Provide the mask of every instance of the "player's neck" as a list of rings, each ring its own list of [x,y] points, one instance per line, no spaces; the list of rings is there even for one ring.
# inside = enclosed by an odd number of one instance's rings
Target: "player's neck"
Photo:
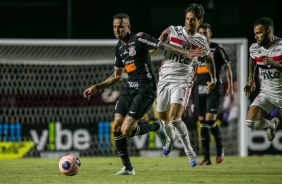
[[[275,41],[277,37],[273,36],[272,36],[268,44],[264,46],[262,46],[266,49],[270,48],[272,46]]]
[[[119,40],[123,43],[121,44],[125,44],[130,40],[131,34],[130,32],[123,38]]]

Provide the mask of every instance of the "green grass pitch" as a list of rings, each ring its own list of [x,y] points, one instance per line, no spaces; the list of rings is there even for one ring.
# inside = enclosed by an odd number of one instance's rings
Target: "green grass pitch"
[[[59,159],[26,158],[20,159],[4,159],[0,160],[0,183],[3,184],[282,184],[282,156],[269,156],[235,157],[231,157],[227,156],[221,164],[215,164],[215,158],[212,156],[212,165],[208,166],[198,166],[194,168],[189,167],[186,157],[164,157],[158,158],[136,157],[132,157],[131,161],[136,172],[136,176],[112,176],[112,174],[120,170],[121,164],[119,157],[80,157],[82,166],[80,172],[74,176],[65,176],[60,173],[58,166]]]

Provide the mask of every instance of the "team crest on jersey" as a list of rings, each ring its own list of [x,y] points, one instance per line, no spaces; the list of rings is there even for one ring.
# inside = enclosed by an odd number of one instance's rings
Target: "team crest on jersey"
[[[182,44],[183,48],[187,49],[188,50],[192,48],[192,45],[188,42],[183,42]]]
[[[132,56],[136,55],[136,53],[135,46],[131,46],[127,49],[129,49],[129,55]]]

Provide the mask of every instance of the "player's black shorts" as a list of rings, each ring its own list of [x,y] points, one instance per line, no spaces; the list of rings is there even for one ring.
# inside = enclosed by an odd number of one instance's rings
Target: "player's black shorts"
[[[215,89],[211,91],[210,94],[206,95],[202,95],[196,94],[195,97],[195,112],[197,116],[201,116],[205,117],[205,114],[208,113],[217,114],[221,105],[223,99],[223,95],[221,91]]]
[[[125,116],[127,115],[137,120],[138,120],[143,117],[144,114],[149,112],[150,109],[156,97],[156,90],[150,85],[148,85],[148,87],[141,89],[124,88],[121,95],[120,95],[119,99],[116,104],[114,112],[122,115]]]

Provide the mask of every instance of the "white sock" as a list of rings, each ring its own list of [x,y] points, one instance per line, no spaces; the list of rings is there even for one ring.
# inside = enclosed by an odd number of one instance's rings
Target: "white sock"
[[[166,133],[167,133],[168,141],[172,141],[175,140],[175,132],[174,128],[171,123],[168,123],[168,125],[165,125]]]
[[[181,119],[181,118],[179,119],[170,121],[175,129],[175,132],[177,136],[178,136],[182,143],[184,147],[184,150],[187,156],[190,156],[191,154],[195,155],[195,154],[191,145],[190,142],[188,131],[188,130],[185,124]]]

